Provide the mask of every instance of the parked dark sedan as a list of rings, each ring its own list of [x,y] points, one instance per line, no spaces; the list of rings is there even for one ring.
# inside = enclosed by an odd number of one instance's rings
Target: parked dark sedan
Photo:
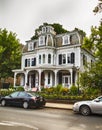
[[[1,98],[0,103],[1,101],[1,106],[4,106],[9,105],[22,107],[26,109],[32,107],[38,108],[41,107],[45,106],[46,101],[45,100],[44,98],[36,93],[32,93],[23,91],[16,91],[18,92],[13,92],[13,93],[7,96]]]

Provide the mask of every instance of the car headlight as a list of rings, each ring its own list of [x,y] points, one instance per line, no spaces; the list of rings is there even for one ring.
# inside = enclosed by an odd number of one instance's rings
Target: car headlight
[[[75,107],[79,106],[79,103],[75,103],[74,105]]]

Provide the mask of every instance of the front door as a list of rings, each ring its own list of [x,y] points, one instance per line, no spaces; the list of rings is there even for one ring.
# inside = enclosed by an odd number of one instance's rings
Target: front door
[[[69,87],[70,83],[70,76],[66,76],[68,75],[64,76],[63,77],[63,86],[65,87]]]

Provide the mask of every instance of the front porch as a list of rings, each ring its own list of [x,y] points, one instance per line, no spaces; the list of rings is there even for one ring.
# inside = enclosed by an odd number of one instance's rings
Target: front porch
[[[16,78],[19,74],[21,78],[19,79],[21,79],[20,82],[20,86],[25,86],[26,82],[27,83],[29,84],[31,88],[38,88],[36,89],[41,90],[41,88],[46,88],[54,86],[58,86],[56,85],[61,84],[65,87],[66,87],[70,88],[74,83],[75,85],[78,78],[78,73],[75,69],[71,68],[72,69],[36,69],[28,70],[28,69],[21,72],[22,71],[16,71],[14,74],[14,87],[16,87]]]

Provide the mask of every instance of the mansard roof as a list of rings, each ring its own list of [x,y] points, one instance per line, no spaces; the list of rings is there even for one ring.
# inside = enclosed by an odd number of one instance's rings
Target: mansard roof
[[[56,36],[56,32],[55,32],[53,27],[51,26],[42,26],[41,30],[37,33],[39,33],[39,35],[38,39],[32,40],[30,40],[26,41],[26,45],[24,47],[22,52],[24,53],[28,51],[28,46],[30,46],[30,44],[34,44],[32,46],[35,48],[41,47],[39,45],[39,39],[41,36],[45,36],[45,41],[46,39],[48,40],[49,43],[48,42],[47,46],[51,46],[52,44],[52,43],[50,45],[50,42],[51,42],[53,42],[53,43],[53,47],[61,47],[63,46],[63,42],[65,37],[69,37],[68,38],[70,42],[71,43],[65,46],[69,46],[72,45],[70,46],[77,44],[82,44],[83,38],[84,37],[83,34],[80,33],[78,29],[75,29],[72,31],[60,34],[57,34]],[[52,36],[48,39],[46,38],[48,37],[46,36]],[[53,39],[53,41],[52,41],[51,40]],[[46,46],[46,44],[44,45]]]

